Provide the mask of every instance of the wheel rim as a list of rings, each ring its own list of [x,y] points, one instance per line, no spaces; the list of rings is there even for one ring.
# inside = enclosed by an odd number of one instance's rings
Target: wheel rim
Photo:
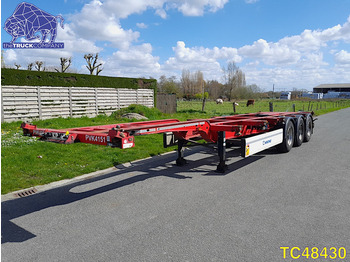
[[[304,137],[304,126],[302,122],[299,126],[299,140],[302,141]]]
[[[308,121],[307,132],[307,136],[311,136],[312,125],[311,121]]]
[[[291,146],[293,143],[293,128],[289,127],[291,128],[288,128],[287,135],[287,142],[288,146]]]

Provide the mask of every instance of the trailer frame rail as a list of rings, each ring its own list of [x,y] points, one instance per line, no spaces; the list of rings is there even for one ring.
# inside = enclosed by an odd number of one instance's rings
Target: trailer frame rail
[[[170,119],[125,123],[84,127],[61,129],[39,128],[35,125],[24,122],[21,126],[24,135],[38,137],[42,140],[52,142],[67,144],[79,142],[100,145],[116,147],[123,149],[130,148],[135,146],[135,141],[134,136],[163,133],[164,135],[164,147],[178,144],[178,157],[176,161],[177,165],[183,165],[187,162],[184,158],[184,147],[188,141],[203,139],[210,143],[217,143],[218,147],[219,163],[217,167],[217,172],[224,172],[227,168],[225,163],[226,159],[226,141],[234,139],[241,139],[242,143],[242,156],[247,157],[255,153],[280,144],[280,152],[288,152],[290,149],[290,141],[288,137],[292,129],[294,144],[298,146],[304,141],[306,142],[310,139],[314,126],[313,112],[260,112],[258,113],[244,114],[229,116],[223,116],[206,119],[194,119],[186,121],[180,121],[177,119]],[[275,132],[276,134],[272,141],[259,143],[260,139],[265,139],[265,133]],[[250,141],[255,141],[255,145]]]

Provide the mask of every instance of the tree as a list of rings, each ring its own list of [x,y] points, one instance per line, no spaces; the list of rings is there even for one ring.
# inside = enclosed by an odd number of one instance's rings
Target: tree
[[[203,92],[203,87],[204,83],[203,74],[201,71],[197,71],[194,73],[192,73],[188,70],[184,69],[182,72],[181,83],[185,97],[193,97],[197,94],[202,94]]]
[[[32,71],[32,69],[34,65],[33,63],[29,63],[27,69],[29,70],[27,71]]]
[[[60,59],[60,66],[61,66],[60,70],[59,70],[55,68],[56,71],[58,72],[65,73],[66,70],[70,67],[72,59],[70,56],[70,58],[66,58],[62,57]]]
[[[85,54],[84,57],[88,65],[86,66],[90,73],[91,76],[95,70],[96,68],[96,75],[98,75],[103,69],[102,67],[101,69],[98,67],[102,66],[102,63],[97,64],[98,56],[100,54],[96,53],[95,57],[93,54]]]
[[[205,82],[204,80],[203,73],[200,71],[196,71],[193,76],[192,80],[194,84],[194,90],[195,94],[199,93],[202,94],[204,90],[203,91]]]
[[[100,66],[99,64],[96,68],[96,75],[97,75],[105,68],[101,68],[100,70]]]
[[[261,99],[263,96],[263,90],[255,84],[253,84],[246,87],[253,93],[253,98],[257,98]]]
[[[235,85],[234,90],[244,90],[249,89],[246,86],[245,74],[238,68],[236,71],[234,85]],[[239,93],[233,91],[232,98],[239,99]]]
[[[157,86],[158,86],[158,92],[169,94],[176,94],[179,99],[182,95],[182,91],[180,85],[180,83],[176,81],[176,77],[174,76],[168,78],[164,75],[162,75],[159,79]]]
[[[45,71],[45,68],[42,69],[42,67],[44,63],[41,61],[36,61],[35,63],[35,67],[37,70],[38,71]]]
[[[18,71],[21,66],[20,64],[14,63],[15,66]]]
[[[212,99],[216,99],[220,97],[224,96],[224,88],[223,84],[220,83],[216,80],[210,80],[212,81],[208,81],[206,85],[206,90],[208,91],[209,95]]]
[[[246,86],[245,75],[235,64],[232,60],[227,66],[227,68],[223,67],[222,69],[224,73],[224,76],[226,91],[225,93],[229,100],[233,98],[237,98],[237,91],[239,88],[243,88]]]
[[[188,97],[191,93],[192,95],[192,84],[190,78],[190,72],[189,70],[183,69],[182,71],[181,84],[184,94],[184,95]]]

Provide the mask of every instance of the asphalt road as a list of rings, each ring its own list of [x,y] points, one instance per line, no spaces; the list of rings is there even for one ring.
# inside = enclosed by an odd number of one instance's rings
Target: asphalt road
[[[350,252],[350,108],[319,117],[311,141],[291,150],[288,154],[278,154],[272,149],[246,159],[238,158],[235,150],[227,152],[229,172],[220,174],[214,172],[218,159],[217,154],[198,146],[187,150],[185,155],[190,164],[184,167],[174,166],[176,155],[172,153],[135,163],[129,167],[91,179],[84,180],[19,199],[2,202],[2,261],[212,261],[349,261]],[[294,256],[300,255],[305,248],[317,247],[321,250],[344,247],[348,252],[346,260],[323,258],[306,260],[304,256],[293,260],[288,251],[284,260],[281,247],[298,247],[301,251],[294,249]]]

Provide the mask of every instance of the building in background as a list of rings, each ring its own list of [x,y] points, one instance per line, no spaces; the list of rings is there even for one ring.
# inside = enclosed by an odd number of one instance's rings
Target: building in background
[[[342,83],[340,84],[322,84],[313,88],[313,93],[323,93],[323,99],[341,98],[345,98],[349,99],[350,97],[350,83]]]
[[[350,92],[337,92],[331,91],[325,94],[324,95],[324,99],[341,98],[350,99]]]
[[[322,84],[317,86],[313,88],[313,93],[321,93],[325,94],[331,92],[350,92],[350,83],[343,83],[339,84]]]
[[[323,93],[315,93],[309,92],[307,93],[303,93],[302,96],[303,98],[318,99],[323,99],[324,95]]]
[[[290,100],[291,98],[291,92],[281,92],[280,99],[283,100]]]

